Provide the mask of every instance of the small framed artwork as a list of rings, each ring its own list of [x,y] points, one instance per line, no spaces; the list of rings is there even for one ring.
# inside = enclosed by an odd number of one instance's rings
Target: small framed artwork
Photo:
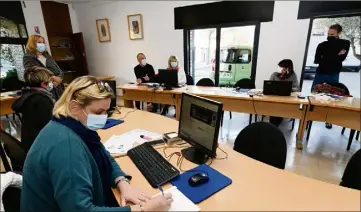
[[[96,20],[97,31],[98,33],[98,38],[99,42],[110,42],[111,40],[110,28],[109,24],[109,20],[107,19],[100,19]]]
[[[133,15],[127,15],[128,23],[129,39],[132,40],[143,39],[143,28],[142,15],[140,14],[137,14]]]

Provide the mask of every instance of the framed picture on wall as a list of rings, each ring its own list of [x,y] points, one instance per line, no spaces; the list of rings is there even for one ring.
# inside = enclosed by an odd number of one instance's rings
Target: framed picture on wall
[[[109,24],[109,20],[107,19],[100,19],[96,20],[97,31],[98,33],[98,38],[99,42],[110,42],[111,40],[110,28]]]
[[[142,15],[140,14],[136,14],[132,15],[128,15],[127,17],[128,23],[129,39],[132,40],[143,39],[143,28]]]

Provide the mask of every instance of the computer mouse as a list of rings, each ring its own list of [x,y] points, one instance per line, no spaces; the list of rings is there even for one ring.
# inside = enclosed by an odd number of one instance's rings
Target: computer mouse
[[[208,174],[204,173],[200,173],[196,174],[190,177],[188,181],[190,186],[194,187],[197,186],[201,185],[208,182],[209,180]]]

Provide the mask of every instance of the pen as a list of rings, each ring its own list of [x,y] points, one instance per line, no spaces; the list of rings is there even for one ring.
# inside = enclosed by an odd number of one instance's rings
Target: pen
[[[164,197],[164,192],[161,186],[158,186],[158,188],[161,192]]]
[[[140,135],[140,138],[144,139],[148,141],[151,141],[153,139],[149,137],[144,135]]]

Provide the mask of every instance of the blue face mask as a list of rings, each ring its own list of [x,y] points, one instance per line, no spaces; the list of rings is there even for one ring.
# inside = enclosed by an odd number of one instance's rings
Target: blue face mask
[[[36,50],[41,53],[43,53],[46,49],[46,47],[44,43],[37,43],[36,46]]]
[[[83,111],[87,116],[87,121],[86,125],[88,129],[95,131],[99,129],[103,128],[107,120],[107,114],[98,115],[96,114],[87,114],[83,109]]]

